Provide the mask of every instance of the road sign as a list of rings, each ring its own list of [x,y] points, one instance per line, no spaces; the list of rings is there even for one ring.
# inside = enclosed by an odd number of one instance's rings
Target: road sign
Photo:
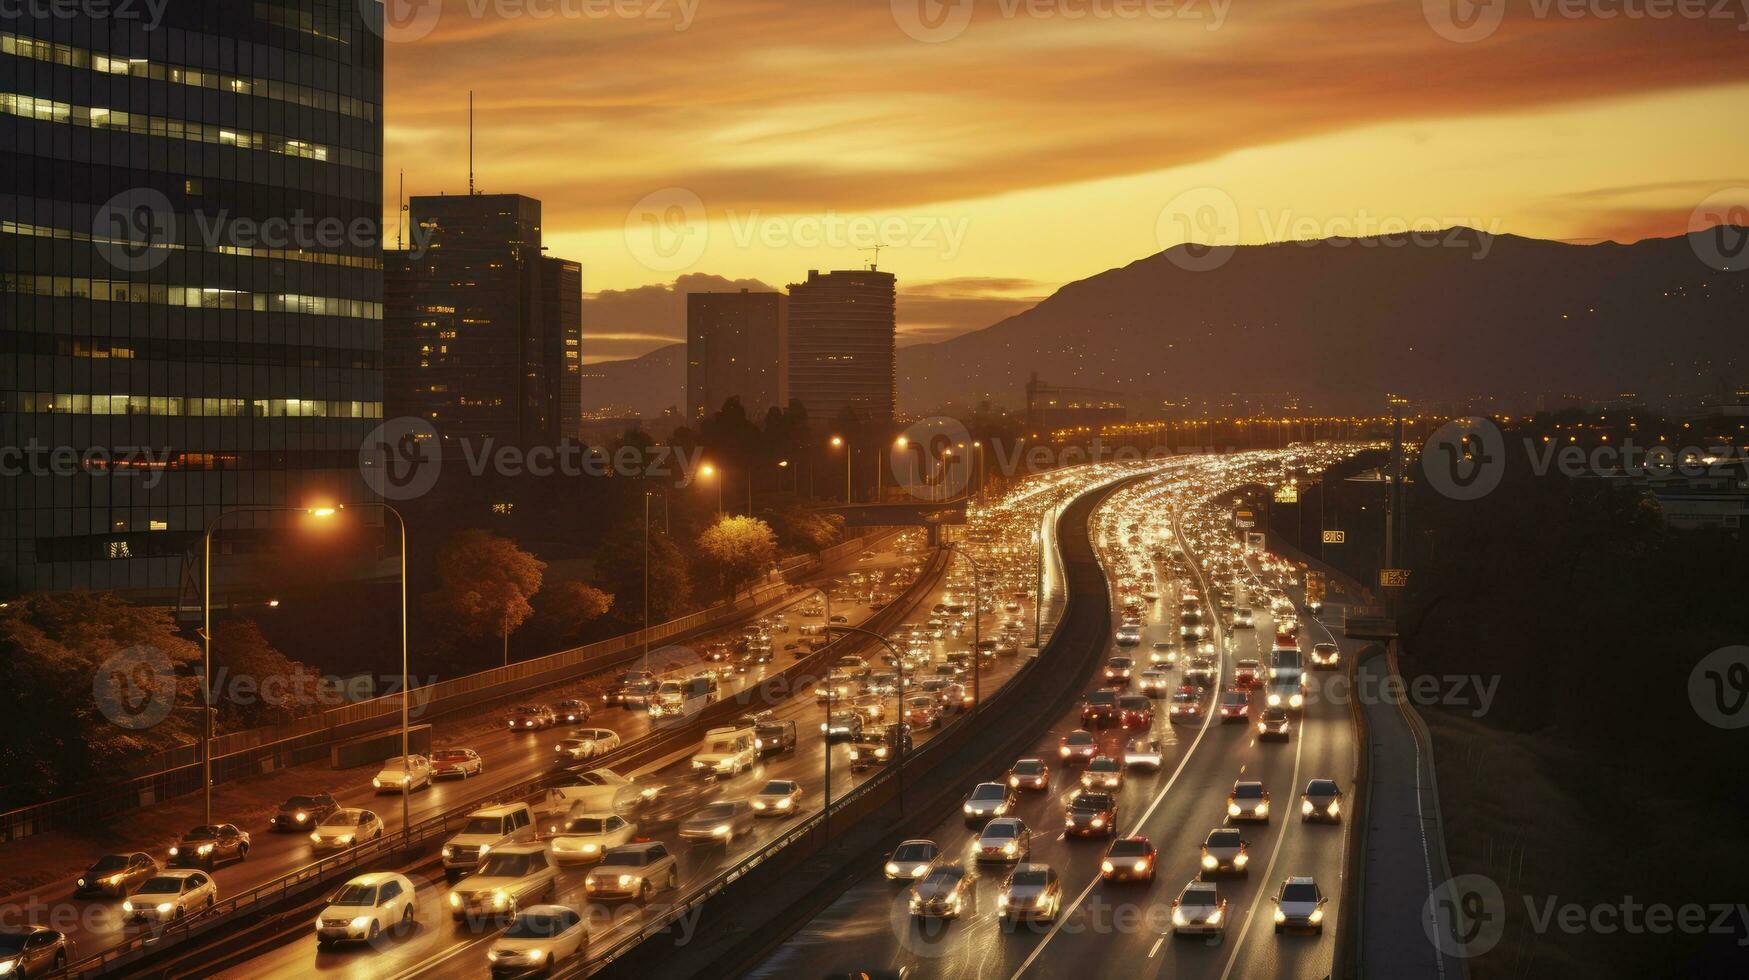
[[[1406,587],[1410,574],[1410,570],[1397,568],[1381,568],[1379,574],[1379,580],[1381,587],[1390,588],[1402,588]]]
[[[1345,530],[1324,530],[1322,533],[1322,542],[1325,544],[1341,544],[1345,543]]]
[[[1234,518],[1235,526],[1239,528],[1250,528],[1256,525],[1254,514],[1248,510],[1236,511]]]
[[[1245,546],[1247,550],[1253,553],[1262,553],[1265,549],[1265,535],[1261,532],[1247,532],[1245,536]]]
[[[1274,498],[1275,502],[1283,504],[1293,504],[1298,502],[1299,496],[1297,486],[1289,484],[1278,488],[1275,492]]]

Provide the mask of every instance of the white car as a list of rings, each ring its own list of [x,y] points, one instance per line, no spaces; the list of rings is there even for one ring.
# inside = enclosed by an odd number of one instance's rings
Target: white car
[[[1163,752],[1161,740],[1157,736],[1141,735],[1130,740],[1126,745],[1123,756],[1123,763],[1126,768],[1139,767],[1158,771],[1161,767],[1163,762]]]
[[[448,897],[452,916],[457,922],[515,916],[521,908],[534,906],[544,899],[550,901],[556,891],[558,872],[555,864],[549,860],[546,845],[541,843],[521,843],[493,849],[472,876],[451,889]]]
[[[314,921],[319,948],[326,948],[334,942],[376,939],[381,933],[392,929],[402,933],[409,931],[415,923],[415,888],[408,878],[394,872],[373,872],[350,880],[335,893]]]
[[[187,914],[211,908],[216,901],[216,884],[206,872],[197,870],[167,870],[146,881],[132,897],[122,903],[123,914],[127,920],[167,922],[180,918]]]
[[[487,956],[493,976],[510,975],[549,974],[557,963],[576,955],[586,948],[589,936],[587,922],[577,911],[561,905],[536,905],[521,912],[488,951]]]
[[[555,752],[574,761],[581,761],[597,757],[615,749],[620,745],[621,739],[617,733],[606,729],[588,728],[578,730],[555,745]]]
[[[1278,894],[1274,899],[1277,907],[1274,914],[1274,931],[1278,934],[1288,929],[1305,928],[1322,935],[1323,908],[1327,900],[1313,878],[1308,876],[1292,876],[1284,881]]]
[[[430,786],[432,775],[430,761],[423,755],[410,755],[405,758],[395,757],[383,761],[380,773],[372,780],[372,786],[379,792],[408,792]]]
[[[800,784],[792,780],[771,780],[752,798],[752,806],[756,816],[789,816],[799,811],[802,792]]]
[[[309,836],[316,853],[343,849],[368,841],[380,839],[384,832],[383,825],[377,814],[371,810],[356,808],[343,808],[336,811],[320,823]]]
[[[607,850],[630,842],[636,834],[636,825],[615,813],[595,812],[573,815],[566,820],[560,831],[550,836],[553,858],[561,864],[590,863],[599,860]]]

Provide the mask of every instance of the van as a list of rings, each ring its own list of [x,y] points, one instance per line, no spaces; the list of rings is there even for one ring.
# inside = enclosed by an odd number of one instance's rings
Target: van
[[[530,842],[536,838],[532,812],[528,804],[516,803],[485,807],[469,815],[459,832],[446,842],[441,851],[446,879],[452,884],[465,875],[473,872],[491,850],[513,844]]]
[[[691,766],[693,772],[709,776],[730,777],[752,769],[759,757],[756,729],[752,726],[724,726],[707,730],[699,752],[692,757]]]

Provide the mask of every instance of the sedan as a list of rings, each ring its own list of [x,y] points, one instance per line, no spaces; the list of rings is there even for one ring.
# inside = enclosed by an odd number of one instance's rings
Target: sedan
[[[1017,818],[1008,817],[991,820],[982,831],[974,846],[974,852],[977,860],[982,862],[989,861],[1014,862],[1029,860],[1031,834],[1025,823]]]
[[[1263,669],[1260,661],[1253,659],[1241,659],[1235,662],[1234,687],[1246,691],[1254,689],[1260,685],[1263,677]]]
[[[1150,659],[1151,664],[1171,666],[1176,664],[1178,657],[1178,652],[1175,646],[1169,641],[1157,641],[1151,646]]]
[[[964,866],[953,864],[940,864],[931,869],[922,879],[912,884],[908,904],[912,916],[927,918],[957,918],[975,896],[974,878]]]
[[[1127,881],[1144,881],[1152,883],[1155,877],[1157,853],[1155,847],[1147,837],[1136,835],[1113,840],[1101,865],[1101,876],[1106,882]]]
[[[1155,735],[1139,735],[1128,742],[1125,749],[1123,759],[1124,766],[1128,768],[1144,768],[1156,771],[1161,768],[1163,761],[1163,749],[1161,740]]]
[[[483,774],[484,764],[482,757],[474,750],[467,748],[436,749],[430,757],[433,778],[457,777],[462,779]]]
[[[1096,691],[1088,694],[1083,698],[1080,723],[1087,728],[1101,727],[1117,722],[1119,717],[1116,694],[1110,691]]]
[[[413,927],[416,917],[414,885],[407,877],[391,872],[375,872],[356,877],[344,885],[331,897],[314,922],[319,948],[326,949],[334,942],[354,940],[374,941],[381,933],[392,929],[404,933]]]
[[[553,707],[558,723],[574,725],[587,722],[590,716],[591,710],[589,705],[586,701],[579,699],[567,699],[559,702]]]
[[[1092,733],[1078,729],[1063,737],[1059,744],[1059,756],[1067,762],[1086,762],[1092,759],[1098,752],[1099,747]]]
[[[1315,933],[1322,934],[1324,909],[1327,900],[1313,878],[1308,876],[1294,876],[1286,879],[1275,897],[1274,929],[1277,935],[1288,929],[1309,929]]]
[[[14,927],[0,927],[0,977],[28,979],[60,972],[65,967],[72,952],[72,945],[66,935],[58,931],[35,925],[21,925]]]
[[[1278,707],[1263,709],[1257,723],[1258,740],[1270,740],[1289,741],[1291,737],[1291,724],[1286,711]]]
[[[1173,721],[1197,721],[1203,717],[1203,708],[1200,689],[1191,685],[1183,685],[1174,693],[1169,708],[1169,719]]]
[[[979,783],[971,792],[961,808],[967,825],[974,826],[984,821],[1004,816],[1014,808],[1018,801],[1014,788],[999,782]]]
[[[319,854],[329,851],[341,850],[366,842],[380,839],[384,832],[383,824],[377,814],[371,810],[355,808],[344,808],[335,812],[315,828],[310,835],[314,853]]]
[[[541,730],[557,724],[557,717],[552,708],[545,705],[524,705],[515,708],[504,720],[508,729],[515,731],[530,731]]]
[[[1116,836],[1117,802],[1109,793],[1080,793],[1069,803],[1065,816],[1065,833],[1077,836]]]
[[[1183,679],[1188,684],[1193,684],[1200,687],[1210,687],[1215,685],[1218,673],[1214,661],[1207,657],[1197,657],[1190,661],[1183,673]]]
[[[145,853],[134,853],[106,855],[98,859],[76,880],[75,897],[98,895],[125,897],[142,883],[157,874],[160,869],[157,861]]]
[[[1269,818],[1269,794],[1261,782],[1245,780],[1236,781],[1230,794],[1227,810],[1229,819],[1235,821],[1255,821],[1267,823]]]
[[[918,839],[901,842],[889,857],[883,868],[884,874],[889,881],[915,881],[922,878],[935,866],[941,855],[939,847],[933,841]]]
[[[1094,758],[1082,773],[1080,779],[1082,787],[1089,790],[1117,790],[1121,788],[1123,780],[1123,769],[1118,760],[1109,756],[1101,755]]]
[[[1013,788],[1031,791],[1041,791],[1048,788],[1050,779],[1050,769],[1043,760],[1036,758],[1026,758],[1017,761],[1008,774],[1008,784]]]
[[[557,888],[558,869],[548,858],[546,845],[538,843],[517,843],[493,849],[474,874],[450,890],[448,898],[452,918],[459,922],[468,921],[479,923],[485,920],[515,916],[521,907],[534,905],[543,897],[550,897]]]
[[[182,918],[186,914],[211,908],[216,903],[216,885],[206,872],[190,870],[169,870],[147,880],[133,896],[122,904],[124,918],[130,921],[147,921],[166,922]]]
[[[406,793],[431,785],[431,767],[429,761],[422,755],[408,755],[404,760],[398,756],[384,761],[378,774],[372,781],[373,788],[378,792],[395,792]]]
[[[1227,902],[1218,895],[1217,885],[1193,878],[1181,891],[1172,906],[1172,927],[1174,935],[1199,934],[1203,935],[1212,934],[1225,935],[1225,925]]]
[[[1336,669],[1340,664],[1340,654],[1339,647],[1334,643],[1325,642],[1313,644],[1310,660],[1311,666],[1315,669]]]
[[[230,824],[196,826],[168,850],[170,867],[203,867],[210,871],[220,862],[246,859],[251,843],[249,834]]]
[[[926,696],[914,696],[905,701],[905,722],[913,729],[940,727],[941,722],[941,711],[938,703],[934,698]]]
[[[550,975],[556,964],[576,956],[587,947],[589,936],[587,920],[576,910],[560,905],[536,905],[520,912],[486,953],[493,978],[535,974]]]
[[[1320,821],[1335,823],[1340,821],[1340,803],[1342,792],[1335,780],[1325,778],[1315,778],[1309,781],[1302,796],[1301,812],[1303,821],[1308,822]]]
[[[801,784],[792,780],[771,780],[752,798],[752,808],[757,816],[783,817],[792,815],[799,811],[802,794]]]
[[[711,803],[680,824],[679,835],[681,839],[693,844],[704,843],[730,845],[737,836],[751,832],[754,826],[755,811],[747,800],[732,800]]]
[[[552,858],[560,864],[595,862],[611,849],[630,842],[636,834],[636,825],[615,813],[599,812],[570,815],[558,830],[549,836]]]
[[[1107,686],[1124,687],[1128,685],[1133,669],[1133,660],[1128,657],[1113,657],[1108,660],[1103,672],[1104,682]]]
[[[1249,716],[1250,706],[1250,695],[1245,689],[1235,688],[1222,693],[1219,705],[1219,716],[1223,724],[1229,721],[1243,721]]]
[[[1154,715],[1152,703],[1147,697],[1140,695],[1124,695],[1119,699],[1120,723],[1123,728],[1152,728]]]
[[[1060,912],[1062,901],[1061,883],[1056,872],[1048,864],[1022,863],[1016,866],[1003,883],[997,899],[998,910],[1004,928],[1011,928],[1014,922],[1022,920],[1054,921]]]
[[[337,801],[329,794],[294,795],[279,806],[271,822],[272,829],[276,832],[302,831],[318,823],[339,808]]]
[[[572,736],[559,741],[555,746],[555,751],[563,762],[576,762],[591,759],[612,751],[620,746],[620,736],[614,731],[603,729],[580,729]]]
[[[1248,842],[1244,840],[1238,830],[1230,828],[1216,828],[1209,833],[1201,849],[1201,873],[1205,881],[1220,873],[1246,874],[1248,862]]]

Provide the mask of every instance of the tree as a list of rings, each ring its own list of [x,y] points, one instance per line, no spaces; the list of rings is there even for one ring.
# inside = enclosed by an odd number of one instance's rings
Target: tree
[[[195,741],[201,728],[199,681],[187,666],[200,660],[201,649],[178,634],[169,609],[129,605],[107,592],[74,591],[30,594],[9,602],[0,612],[0,685],[8,694],[8,708],[0,722],[0,808],[19,806],[80,789],[100,779],[113,779],[152,754]]]
[[[618,620],[629,627],[641,627],[644,605],[644,542],[641,511],[635,519],[615,521],[612,532],[602,541],[597,557],[598,578],[614,597]],[[659,521],[649,537],[649,614],[652,625],[688,612],[693,590],[690,563],[687,556],[668,535],[661,533]]]
[[[613,605],[614,595],[584,582],[573,579],[560,579],[547,581],[534,600],[537,618],[546,636],[559,643],[573,642],[583,634],[585,626],[607,614]]]
[[[287,657],[267,640],[253,619],[235,619],[216,624],[212,637],[215,703],[219,713],[217,725],[221,730],[238,730],[278,722],[319,711],[323,704],[324,683],[317,669]]]
[[[776,536],[764,521],[752,517],[740,516],[723,518],[701,534],[698,541],[701,552],[717,568],[725,597],[731,596],[747,583],[770,568],[776,554]]]
[[[436,571],[439,588],[423,596],[424,608],[438,623],[466,637],[481,640],[494,637],[502,639],[506,663],[508,659],[508,637],[534,613],[530,599],[540,590],[546,565],[509,540],[479,529],[458,532],[436,555]]]
[[[771,516],[783,545],[787,550],[797,552],[816,552],[840,542],[843,535],[843,518],[838,515],[814,511],[798,505],[792,504],[779,509]]]

